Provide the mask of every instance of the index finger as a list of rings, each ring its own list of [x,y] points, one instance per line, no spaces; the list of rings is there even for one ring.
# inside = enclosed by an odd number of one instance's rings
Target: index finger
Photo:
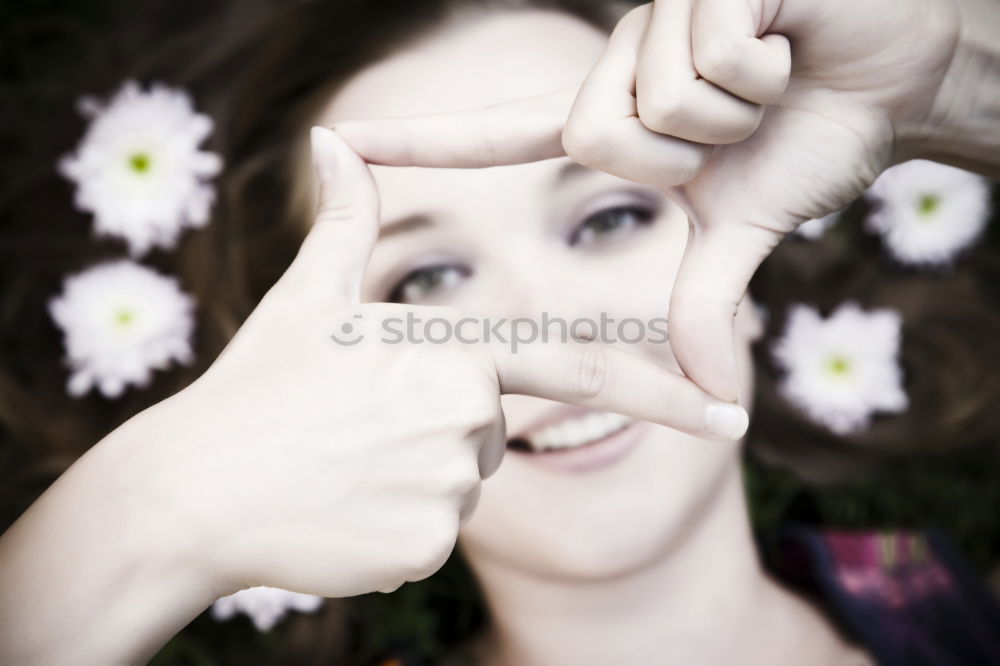
[[[610,345],[586,340],[521,345],[515,352],[505,345],[496,344],[489,347],[502,393],[524,394],[618,413],[667,426],[704,438],[731,440],[739,439],[746,431],[749,420],[746,410],[738,404],[723,402],[703,390],[686,377],[647,359]]]
[[[335,124],[334,129],[371,165],[476,168],[531,162],[565,155],[561,139],[562,131],[576,95],[578,85],[545,94],[511,101],[482,108],[401,118],[344,121]]]

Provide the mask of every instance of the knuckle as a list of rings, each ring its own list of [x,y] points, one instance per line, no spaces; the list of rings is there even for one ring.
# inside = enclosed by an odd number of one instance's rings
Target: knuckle
[[[478,466],[470,472],[465,474],[459,478],[453,481],[453,491],[454,495],[463,501],[474,494],[480,486],[481,482],[478,471]]]
[[[576,397],[584,399],[590,399],[598,396],[605,390],[609,380],[609,364],[606,351],[597,345],[588,345],[580,348],[573,361],[570,370],[570,387]]]
[[[736,43],[731,40],[712,38],[705,41],[693,50],[693,59],[696,71],[704,78],[720,84],[733,80],[740,75],[741,61],[739,50]]]
[[[426,578],[438,570],[447,560],[454,548],[457,539],[458,527],[458,519],[453,510],[449,510],[446,515],[438,516],[422,524],[419,537],[419,542],[414,550],[414,557],[408,568],[406,580],[414,581]]]
[[[377,584],[376,591],[388,594],[396,591],[404,585],[406,581],[404,578],[398,576],[394,576],[388,578],[380,583]]]
[[[468,432],[491,428],[497,419],[498,404],[495,400],[477,396],[465,399],[467,404],[463,407],[463,416]]]
[[[449,496],[462,498],[474,490],[481,483],[477,462],[472,456],[470,451],[467,456],[463,450],[463,455],[458,456],[457,460],[450,464],[443,474],[444,491]]]
[[[320,202],[319,209],[315,215],[314,226],[332,227],[337,231],[342,231],[341,227],[357,217],[360,212],[358,206],[352,203],[335,200],[326,199]]]
[[[674,88],[665,86],[655,86],[642,90],[637,96],[637,110],[639,118],[643,125],[653,131],[664,134],[670,134],[676,131],[685,123],[688,116],[683,94]]]
[[[477,486],[474,490],[467,495],[464,500],[460,511],[459,520],[460,527],[465,525],[476,510],[481,494],[481,486]]]
[[[570,158],[584,166],[600,169],[608,160],[608,146],[612,144],[608,137],[599,124],[571,115],[563,129],[561,137],[562,145],[565,152]]]
[[[685,153],[683,157],[679,158],[675,163],[674,177],[676,185],[687,183],[696,177],[705,164],[710,153],[710,146],[703,147],[698,147]]]

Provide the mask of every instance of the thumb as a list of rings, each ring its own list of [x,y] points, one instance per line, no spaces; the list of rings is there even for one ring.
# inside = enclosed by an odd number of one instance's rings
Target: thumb
[[[361,282],[379,229],[379,197],[373,177],[365,162],[334,131],[321,127],[312,127],[311,140],[313,165],[318,182],[318,199],[317,212],[312,226],[292,263],[278,282],[283,288],[293,289],[317,305],[341,305],[359,302]]]
[[[739,398],[740,379],[737,369],[734,334],[735,315],[755,271],[782,237],[781,233],[750,224],[725,224],[705,228],[692,223],[687,244],[672,291],[668,321],[670,345],[677,361],[684,373],[698,385],[721,400],[736,402]]]

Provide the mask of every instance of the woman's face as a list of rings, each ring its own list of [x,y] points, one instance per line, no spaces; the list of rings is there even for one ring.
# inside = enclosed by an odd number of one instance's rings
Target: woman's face
[[[475,170],[372,167],[382,200],[382,235],[374,251],[364,286],[364,300],[448,305],[493,317],[561,317],[566,320],[634,317],[643,321],[666,317],[671,289],[688,234],[687,219],[660,191],[584,168],[564,158],[528,164]],[[737,483],[737,444],[701,440],[665,427],[607,417],[530,396],[503,396],[509,435],[540,444],[589,444],[557,453],[532,453],[509,449],[498,472],[484,483],[478,509],[462,530],[460,543],[473,564],[490,558],[532,574],[563,579],[591,579],[614,575],[665,556],[727,484]],[[607,35],[577,19],[557,13],[524,10],[462,21],[359,73],[337,92],[319,121],[328,125],[343,119],[397,116],[476,107],[549,91],[581,81],[603,49]],[[744,376],[743,399],[749,405],[752,381],[748,344],[760,328],[747,298],[737,318],[738,351]],[[667,343],[627,344],[627,349],[678,370]]]

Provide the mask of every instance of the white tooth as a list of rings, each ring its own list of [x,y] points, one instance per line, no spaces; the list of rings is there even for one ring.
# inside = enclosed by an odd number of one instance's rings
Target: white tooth
[[[538,447],[545,446],[550,446],[553,442],[554,438],[553,427],[546,427],[536,433],[530,440]]]
[[[564,448],[567,444],[569,432],[566,424],[563,422],[550,427],[551,433],[551,444],[556,447],[560,448]]]
[[[606,437],[617,432],[633,421],[631,417],[608,412],[588,412],[576,418],[568,419],[541,429],[532,435],[529,440],[536,450],[564,449],[577,447]]]
[[[578,445],[582,440],[583,433],[577,421],[567,421],[562,424],[562,444],[564,448],[572,448]]]
[[[595,430],[593,422],[588,417],[584,417],[576,420],[576,432],[577,436],[575,441],[582,443],[591,441]]]
[[[564,423],[564,426],[566,438],[566,444],[569,446],[576,446],[588,440],[588,430],[589,430],[582,419],[578,419]]]
[[[592,440],[603,437],[608,432],[610,425],[607,415],[602,413],[594,415],[592,422],[592,427],[590,435],[590,439]]]
[[[605,412],[599,415],[600,420],[599,422],[602,430],[607,430],[615,427],[615,418],[613,414]]]
[[[588,440],[593,441],[602,438],[608,431],[607,415],[602,413],[592,415],[588,420]]]
[[[617,431],[621,430],[629,424],[632,420],[627,417],[620,417],[615,420],[614,425],[614,430]]]

